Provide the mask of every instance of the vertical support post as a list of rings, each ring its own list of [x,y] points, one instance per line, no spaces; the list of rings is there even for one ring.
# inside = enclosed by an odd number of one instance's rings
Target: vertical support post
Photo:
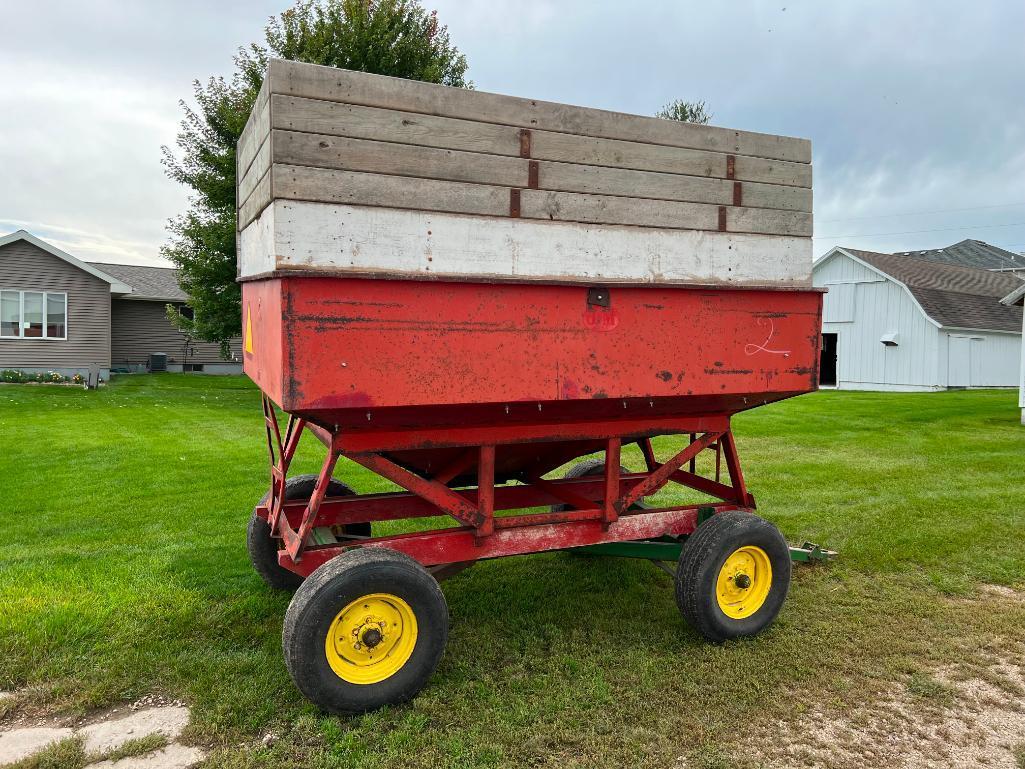
[[[607,529],[609,525],[618,519],[618,514],[614,506],[615,501],[619,498],[620,486],[621,438],[613,437],[608,439],[605,455],[604,480],[604,494],[602,510],[603,529]]]
[[[290,541],[287,532],[285,538],[286,548],[289,554],[294,560],[298,561],[307,538],[314,525],[321,504],[326,495],[339,455],[335,450],[329,449],[315,486],[294,540]]]
[[[690,459],[689,464],[689,470],[691,474],[696,474],[696,456]],[[696,433],[691,432],[690,435],[690,442],[693,443],[697,437]]]
[[[654,454],[652,443],[650,438],[645,438],[637,442],[640,448],[646,464],[647,469],[649,473],[654,472],[659,466]]]
[[[306,424],[305,420],[290,414],[283,440],[273,404],[267,396],[263,394],[262,403],[270,462],[271,483],[268,497],[269,511],[268,523],[274,536],[278,536],[278,523],[284,499],[287,472]]]
[[[755,507],[754,497],[748,492],[740,465],[736,444],[731,429],[722,434],[719,440],[722,446],[727,468],[738,503],[751,508]]]
[[[481,516],[481,522],[475,531],[475,540],[479,543],[481,539],[490,535],[494,532],[494,492],[495,470],[495,446],[491,445],[480,446],[478,466],[478,509]]]

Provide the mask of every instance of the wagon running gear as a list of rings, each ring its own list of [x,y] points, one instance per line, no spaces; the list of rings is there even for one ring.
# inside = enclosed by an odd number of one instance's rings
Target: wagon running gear
[[[247,527],[247,549],[253,567],[271,589],[293,592],[303,583],[303,577],[280,566],[277,555],[283,541],[272,537],[269,523],[254,512]],[[309,473],[288,478],[285,485],[285,500],[290,502],[310,499],[318,477]],[[368,537],[372,534],[370,522],[346,525],[342,530],[343,536]],[[330,480],[327,495],[333,497],[355,495],[355,491],[340,481]],[[260,501],[259,505],[267,505],[269,492]]]

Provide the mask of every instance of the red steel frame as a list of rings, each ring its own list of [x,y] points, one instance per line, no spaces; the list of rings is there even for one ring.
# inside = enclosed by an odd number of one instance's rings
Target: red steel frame
[[[353,547],[385,547],[406,553],[427,567],[612,542],[687,535],[696,528],[699,510],[754,509],[755,502],[746,487],[727,415],[518,424],[501,426],[432,428],[426,436],[423,431],[394,429],[357,433],[338,428],[328,429],[292,413],[282,434],[273,402],[264,394],[263,407],[271,469],[271,487],[267,503],[255,509],[270,525],[272,535],[284,541],[278,557],[282,566],[305,577],[328,560]],[[517,485],[496,485],[496,449],[548,442],[555,446],[573,439],[600,442],[606,456],[604,476],[547,480],[541,476],[574,457],[553,453],[516,473]],[[326,546],[311,545],[308,538],[315,527],[447,515],[460,524],[453,528],[344,541]],[[283,491],[288,471],[303,432],[312,432],[328,449],[310,500],[285,503]],[[325,493],[339,457],[345,457],[400,486],[403,492],[328,498]],[[433,473],[416,473],[398,464],[389,454],[429,445],[440,448],[464,447],[449,463]],[[718,501],[659,508],[637,508],[636,503],[662,489],[669,481],[706,494]],[[656,459],[650,438],[664,434],[690,434],[689,445],[662,463]],[[646,461],[646,472],[620,473],[620,453],[624,444],[637,443]],[[715,451],[715,478],[697,475],[695,459],[703,450]],[[495,516],[496,512],[556,504],[565,505],[564,511]],[[450,487],[451,481],[476,470],[476,486]],[[725,460],[729,483],[720,478],[721,460]]]

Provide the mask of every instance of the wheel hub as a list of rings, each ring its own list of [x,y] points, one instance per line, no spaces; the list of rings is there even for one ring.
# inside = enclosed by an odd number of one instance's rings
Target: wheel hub
[[[325,651],[328,662],[334,672],[345,681],[357,684],[377,683],[395,674],[409,659],[415,646],[417,634],[416,618],[409,604],[398,596],[380,593],[365,596],[350,603],[336,615],[329,628],[325,640]]]
[[[772,567],[767,553],[757,546],[749,545],[737,549],[727,557],[720,570],[716,585],[716,597],[719,608],[728,617],[735,619],[743,619],[751,616],[759,610],[768,596],[772,582]]]
[[[375,627],[371,627],[363,632],[361,636],[362,643],[369,648],[372,649],[378,645],[384,639],[384,635],[381,630]]]

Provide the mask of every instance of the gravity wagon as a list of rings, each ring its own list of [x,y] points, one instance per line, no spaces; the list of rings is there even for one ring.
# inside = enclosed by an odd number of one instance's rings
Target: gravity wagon
[[[407,700],[424,686],[444,653],[449,615],[438,579],[482,559],[572,548],[677,562],[676,598],[684,618],[712,642],[755,634],[773,622],[788,591],[792,554],[776,527],[755,515],[729,420],[737,412],[813,390],[817,380],[821,294],[811,287],[811,145],[802,140],[608,112],[273,60],[238,148],[239,277],[242,284],[245,371],[261,388],[272,482],[249,523],[248,544],[254,567],[271,587],[296,591],[284,619],[283,645],[287,668],[300,691],[328,712],[357,712]],[[399,492],[361,494],[348,485],[343,457],[392,482]],[[323,464],[314,476],[289,473],[303,435],[324,444]],[[644,502],[671,483],[701,493],[704,503],[658,505]],[[439,516],[455,520],[448,527],[399,533],[380,522]],[[625,470],[620,453],[638,446],[644,469]],[[663,457],[651,439],[680,435]],[[595,454],[560,477],[559,467]]]

